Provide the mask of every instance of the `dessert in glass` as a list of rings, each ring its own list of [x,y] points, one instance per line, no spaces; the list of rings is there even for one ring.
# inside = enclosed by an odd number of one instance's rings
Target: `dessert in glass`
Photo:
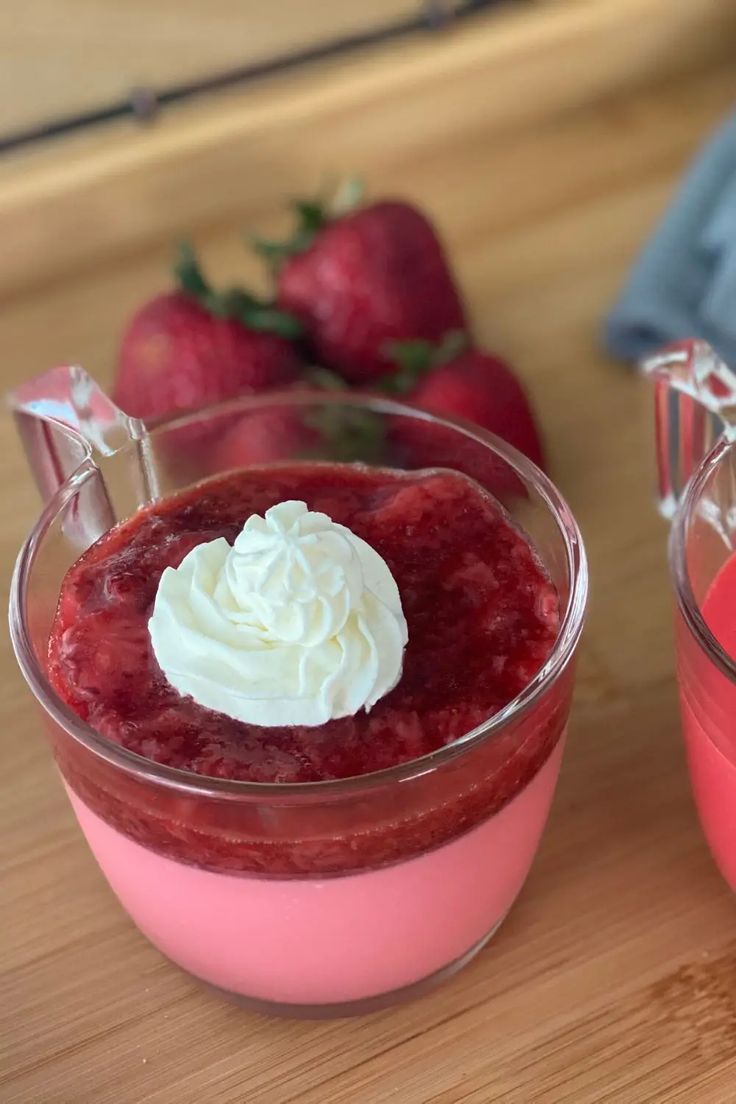
[[[736,451],[733,426],[736,413],[736,376],[703,341],[689,341],[672,345],[643,366],[654,381],[661,512],[672,521],[669,546],[670,565],[676,600],[676,645],[678,686],[690,779],[701,824],[715,861],[731,888],[736,889]]]
[[[287,1015],[338,1015],[366,1011],[418,993],[467,963],[498,928],[525,881],[550,808],[561,761],[587,593],[586,560],[577,527],[561,496],[542,473],[498,438],[377,397],[301,392],[232,401],[148,428],[121,413],[79,370],[59,369],[15,392],[12,405],[46,507],[19,556],[11,594],[11,626],[18,662],[43,709],[56,763],[85,837],[114,893],[142,932],[163,954],[198,979],[251,1007]],[[265,423],[279,429],[279,458],[262,463],[250,448],[223,452],[222,440],[257,441]]]

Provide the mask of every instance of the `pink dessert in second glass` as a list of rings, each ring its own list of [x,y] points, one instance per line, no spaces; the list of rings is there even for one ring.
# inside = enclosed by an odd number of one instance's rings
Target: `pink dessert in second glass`
[[[705,835],[720,869],[730,886],[736,891],[736,686],[715,665],[692,636],[680,614],[678,620],[678,669],[686,746],[693,789]],[[702,615],[707,625],[728,656],[736,657],[736,556],[731,556],[721,568],[707,592],[702,607]]]
[[[209,804],[162,786],[155,797],[134,781],[115,784],[77,765],[73,748],[59,760],[79,821],[107,878],[129,913],[157,947],[192,974],[233,994],[287,1006],[342,1005],[406,988],[469,956],[502,920],[525,879],[545,821],[559,769],[571,680],[558,684],[508,733],[501,731],[471,758],[452,761],[417,796],[388,774],[458,740],[506,707],[531,682],[554,648],[560,620],[558,593],[526,537],[513,525],[492,497],[466,477],[447,471],[405,473],[347,465],[301,463],[230,473],[153,504],[106,534],[73,565],[65,578],[49,643],[48,678],[66,705],[111,743],[193,779],[236,782],[274,794],[270,807],[234,805],[225,795]],[[381,555],[398,585],[409,632],[400,682],[370,709],[317,726],[258,727],[205,708],[169,685],[152,652],[148,623],[162,572],[200,544],[223,536],[232,543],[247,518],[286,500],[299,500],[353,531]],[[319,810],[310,805],[307,790],[356,778],[367,783],[337,827],[329,808],[329,787]],[[381,816],[367,809],[381,786]]]

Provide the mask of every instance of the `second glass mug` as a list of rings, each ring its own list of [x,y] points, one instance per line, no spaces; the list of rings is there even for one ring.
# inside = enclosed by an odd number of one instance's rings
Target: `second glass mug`
[[[196,978],[253,1008],[290,1015],[339,1015],[367,1011],[421,992],[471,959],[499,926],[526,879],[550,808],[561,760],[587,594],[587,566],[578,527],[555,487],[529,461],[489,434],[375,397],[294,393],[233,401],[148,427],[122,414],[82,371],[61,367],[17,390],[10,401],[45,507],[18,559],[11,592],[11,633],[20,668],[46,716],[47,731],[61,777],[85,837],[113,891],[139,928],[162,953]],[[377,438],[384,450],[410,433],[425,442],[418,465],[392,450],[391,467],[456,467],[492,489],[531,539],[560,593],[562,618],[558,639],[547,662],[523,692],[489,721],[453,743],[412,762],[357,778],[298,784],[251,783],[204,777],[147,760],[102,737],[65,706],[47,681],[44,657],[63,574],[92,542],[138,507],[213,474],[207,450],[176,448],[183,431],[210,439],[219,425],[260,416],[265,410],[331,428],[324,440],[350,441],[349,459],[375,464]],[[324,444],[322,460],[345,459],[344,448],[337,456]]]
[[[736,412],[736,375],[702,341],[686,341],[669,347],[643,364],[644,372],[654,380],[660,510],[672,523],[669,542],[670,568],[676,601],[676,649],[678,686],[687,759],[695,802],[704,833],[718,867],[731,888],[736,890],[736,436],[733,429]]]

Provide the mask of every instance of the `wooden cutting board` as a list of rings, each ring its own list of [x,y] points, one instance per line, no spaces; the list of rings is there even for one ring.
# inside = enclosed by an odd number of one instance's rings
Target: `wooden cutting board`
[[[639,379],[600,353],[599,323],[638,247],[700,139],[736,98],[731,4],[619,0],[615,3],[550,3],[544,13],[508,17],[435,46],[372,57],[179,113],[142,136],[122,127],[0,165],[0,344],[4,387],[54,363],[75,359],[108,381],[120,328],[133,307],[162,284],[172,234],[191,231],[216,277],[248,273],[237,232],[246,223],[273,230],[282,196],[311,185],[326,168],[363,170],[373,189],[411,195],[437,217],[483,341],[508,354],[529,386],[548,440],[551,471],[580,521],[589,550],[593,588],[570,740],[555,806],[533,874],[505,926],[478,959],[445,987],[411,1005],[350,1022],[304,1023],[260,1019],[215,1000],[161,959],[120,912],[77,831],[53,771],[35,711],[5,642],[0,650],[4,711],[0,808],[3,934],[0,943],[0,1099],[5,1104],[409,1104],[725,1104],[736,1099],[736,906],[709,858],[693,813],[680,740],[673,678],[665,532],[653,509],[648,395]],[[0,554],[7,580],[13,557],[39,508],[7,418],[0,425],[5,466]]]

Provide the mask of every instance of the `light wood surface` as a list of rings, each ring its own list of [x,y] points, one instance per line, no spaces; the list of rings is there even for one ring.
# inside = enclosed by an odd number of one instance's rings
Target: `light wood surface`
[[[34,709],[5,642],[0,653],[4,690],[4,735],[1,756],[0,1100],[5,1104],[521,1104],[730,1104],[736,1096],[736,906],[708,856],[693,814],[679,734],[673,677],[665,533],[652,508],[648,395],[638,378],[602,357],[598,341],[599,323],[641,241],[699,140],[735,100],[736,75],[727,63],[649,87],[607,74],[606,94],[577,99],[568,86],[572,41],[560,32],[558,65],[543,44],[551,25],[533,24],[529,40],[549,85],[548,110],[538,105],[504,129],[494,107],[469,109],[450,59],[445,109],[433,114],[408,92],[391,119],[377,94],[361,112],[354,82],[341,105],[327,104],[336,75],[312,89],[311,109],[329,114],[333,127],[316,147],[320,168],[331,142],[336,165],[358,160],[376,189],[409,193],[438,218],[482,339],[509,354],[530,387],[548,441],[552,473],[576,512],[587,542],[594,586],[568,750],[550,824],[525,891],[495,940],[459,977],[413,1004],[359,1020],[324,1023],[281,1022],[249,1015],[214,999],[161,959],[124,917],[87,852],[55,777]],[[15,288],[6,269],[0,325],[4,388],[53,363],[73,358],[109,380],[118,332],[131,308],[162,284],[169,234],[165,188],[186,166],[184,120],[150,135],[143,160],[113,146],[74,163],[96,204],[81,209],[75,225],[84,247],[58,233],[46,249],[73,256],[62,268],[19,219],[30,207],[0,207],[3,235],[32,256]],[[235,184],[217,181],[213,206],[181,205],[213,271],[231,276],[241,267],[240,224],[275,221],[278,196],[315,179],[306,141],[289,157],[284,135],[300,128],[301,99],[289,124],[285,102],[270,109],[274,139],[254,151],[256,182],[246,175],[238,204]],[[8,420],[0,425],[5,470],[0,551],[4,578],[38,507]],[[243,140],[253,122],[246,104],[240,133],[234,112],[209,118],[219,174],[227,176],[223,136],[233,145],[232,173],[248,162]],[[94,241],[105,212],[115,220],[123,187],[151,202],[140,225],[135,214],[99,252]],[[49,219],[48,165],[26,182]],[[199,154],[208,117],[196,112],[191,121]],[[596,85],[584,57],[576,70],[589,93]],[[623,31],[610,23],[611,48],[623,56]],[[206,178],[206,158],[189,169],[198,185]],[[72,207],[59,175],[57,202]],[[589,24],[582,24],[581,41],[594,43]],[[123,182],[104,172],[113,163]]]

